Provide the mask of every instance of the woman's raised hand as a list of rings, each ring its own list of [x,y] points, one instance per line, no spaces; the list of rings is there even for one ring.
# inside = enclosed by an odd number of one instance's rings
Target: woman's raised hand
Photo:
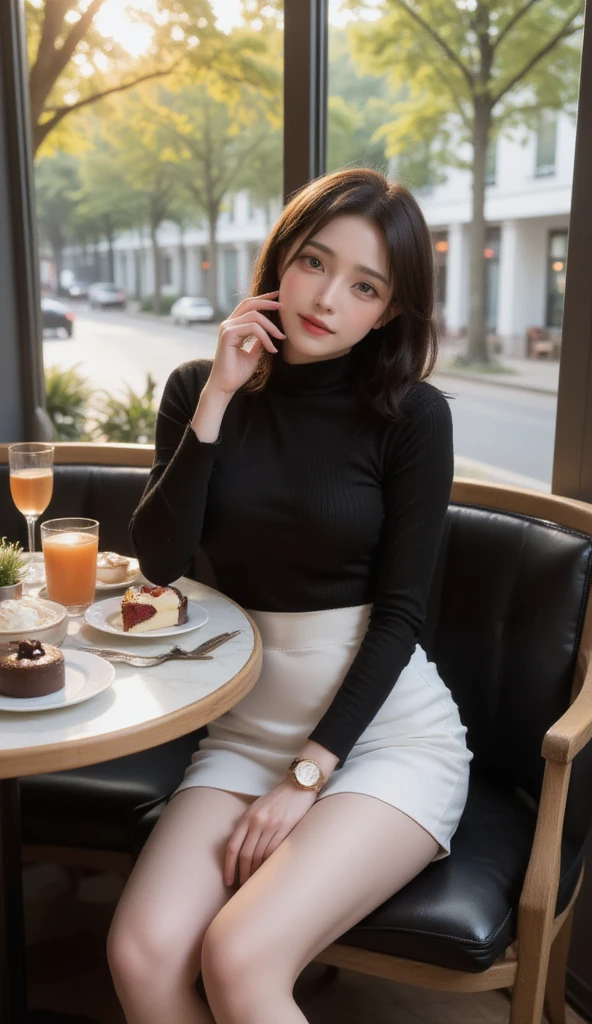
[[[209,390],[215,389],[227,395],[232,395],[249,380],[255,369],[260,356],[262,347],[273,354],[278,351],[270,337],[281,339],[286,335],[260,310],[280,310],[281,304],[277,298],[279,292],[275,291],[261,295],[247,298],[239,303],[228,319],[223,322],[220,327],[216,352],[208,383]],[[245,348],[241,347],[250,336],[250,340]]]

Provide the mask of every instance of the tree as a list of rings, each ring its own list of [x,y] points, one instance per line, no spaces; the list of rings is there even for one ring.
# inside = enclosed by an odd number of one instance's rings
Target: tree
[[[57,288],[59,288],[63,266],[63,249],[72,238],[74,231],[73,225],[77,206],[77,195],[79,187],[78,161],[69,154],[61,153],[51,157],[42,158],[37,165],[35,173],[37,220],[41,237],[51,248],[55,264]]]
[[[385,140],[378,136],[378,130],[390,115],[394,99],[387,79],[384,75],[363,74],[354,63],[346,31],[342,28],[332,27],[329,38],[329,75],[327,161],[327,169],[331,171],[345,166],[362,164],[385,170],[387,163]]]
[[[467,353],[463,362],[489,362],[486,333],[484,248],[486,244],[485,199],[486,159],[490,141],[520,126],[533,127],[542,109],[565,109],[576,101],[580,53],[576,43],[583,24],[583,0],[429,0],[383,0],[381,17],[374,22],[361,22],[351,29],[355,53],[363,68],[387,76],[394,87],[406,93],[394,106],[390,121],[380,130],[387,142],[387,154],[394,156],[423,145],[425,159],[437,174],[437,168],[459,166],[470,170],[472,178],[472,220],[470,228],[470,300]],[[363,0],[348,0],[347,7],[359,11],[369,5]],[[471,146],[472,160],[462,159],[462,149]]]
[[[135,224],[148,224],[152,249],[154,274],[153,309],[158,315],[161,307],[162,263],[158,235],[159,227],[178,207],[179,184],[171,166],[171,155],[163,144],[163,128],[161,120],[154,115],[157,107],[156,93],[164,95],[163,86],[144,84],[125,97],[112,99],[110,116],[105,122],[103,131],[113,157],[113,173],[125,181],[131,194],[131,207]]]
[[[107,140],[97,134],[94,147],[81,159],[79,173],[80,187],[76,196],[77,200],[76,219],[80,234],[84,235],[88,228],[96,235],[100,235],[108,242],[108,280],[115,281],[114,243],[117,232],[138,226],[142,221],[144,210],[141,196],[129,180],[117,159],[117,154]]]
[[[170,161],[170,170],[191,199],[194,209],[206,216],[209,236],[209,296],[214,309],[218,312],[218,266],[217,226],[225,197],[242,182],[245,169],[267,140],[270,133],[270,126],[256,94],[244,83],[235,93],[219,92],[215,75],[209,74],[198,84],[187,85],[175,92],[160,91],[160,108],[153,108],[153,120],[160,125],[160,139],[168,138],[168,148],[163,148],[162,156]]]
[[[147,47],[141,57],[135,57],[120,43],[98,30],[97,21],[105,0],[25,0],[30,71],[29,81],[30,103],[34,152],[68,115],[113,94],[127,90],[144,81],[163,77],[178,69],[185,58],[199,50],[199,60],[206,65],[214,59],[224,37],[215,29],[212,9],[208,0],[156,0],[153,14],[139,5],[129,4],[130,15],[136,21],[138,30],[147,34]]]

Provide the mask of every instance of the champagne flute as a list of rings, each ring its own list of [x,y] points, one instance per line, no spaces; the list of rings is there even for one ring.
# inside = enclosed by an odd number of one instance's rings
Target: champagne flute
[[[11,494],[14,504],[26,519],[28,531],[28,541],[31,566],[35,550],[35,524],[37,519],[46,509],[50,502],[53,489],[53,472],[54,446],[45,443],[31,442],[14,444],[8,446],[9,458],[9,474]]]

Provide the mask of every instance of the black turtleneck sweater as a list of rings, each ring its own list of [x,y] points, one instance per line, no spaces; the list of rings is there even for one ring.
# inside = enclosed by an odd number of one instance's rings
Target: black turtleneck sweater
[[[144,495],[131,523],[131,537],[144,575],[154,583],[167,584],[187,572],[200,545],[209,557],[220,591],[247,609],[284,612],[311,611],[373,603],[369,627],[340,689],[310,737],[343,760],[384,702],[413,653],[422,626],[453,477],[452,421],[448,403],[440,391],[426,382],[413,385],[406,399],[404,422],[392,423],[362,409],[352,390],[350,355],[295,366],[284,361],[280,352],[274,359],[270,380],[261,393],[236,392],[229,402],[216,443],[200,442],[189,424],[213,363],[201,359],[177,367],[167,382],[158,414],[154,464]]]

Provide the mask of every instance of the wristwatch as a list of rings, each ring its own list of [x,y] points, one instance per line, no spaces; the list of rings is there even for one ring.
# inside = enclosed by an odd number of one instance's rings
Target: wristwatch
[[[289,766],[288,772],[298,787],[306,790],[319,792],[325,784],[325,779],[324,774],[319,764],[315,761],[309,758],[300,758],[296,757]]]

